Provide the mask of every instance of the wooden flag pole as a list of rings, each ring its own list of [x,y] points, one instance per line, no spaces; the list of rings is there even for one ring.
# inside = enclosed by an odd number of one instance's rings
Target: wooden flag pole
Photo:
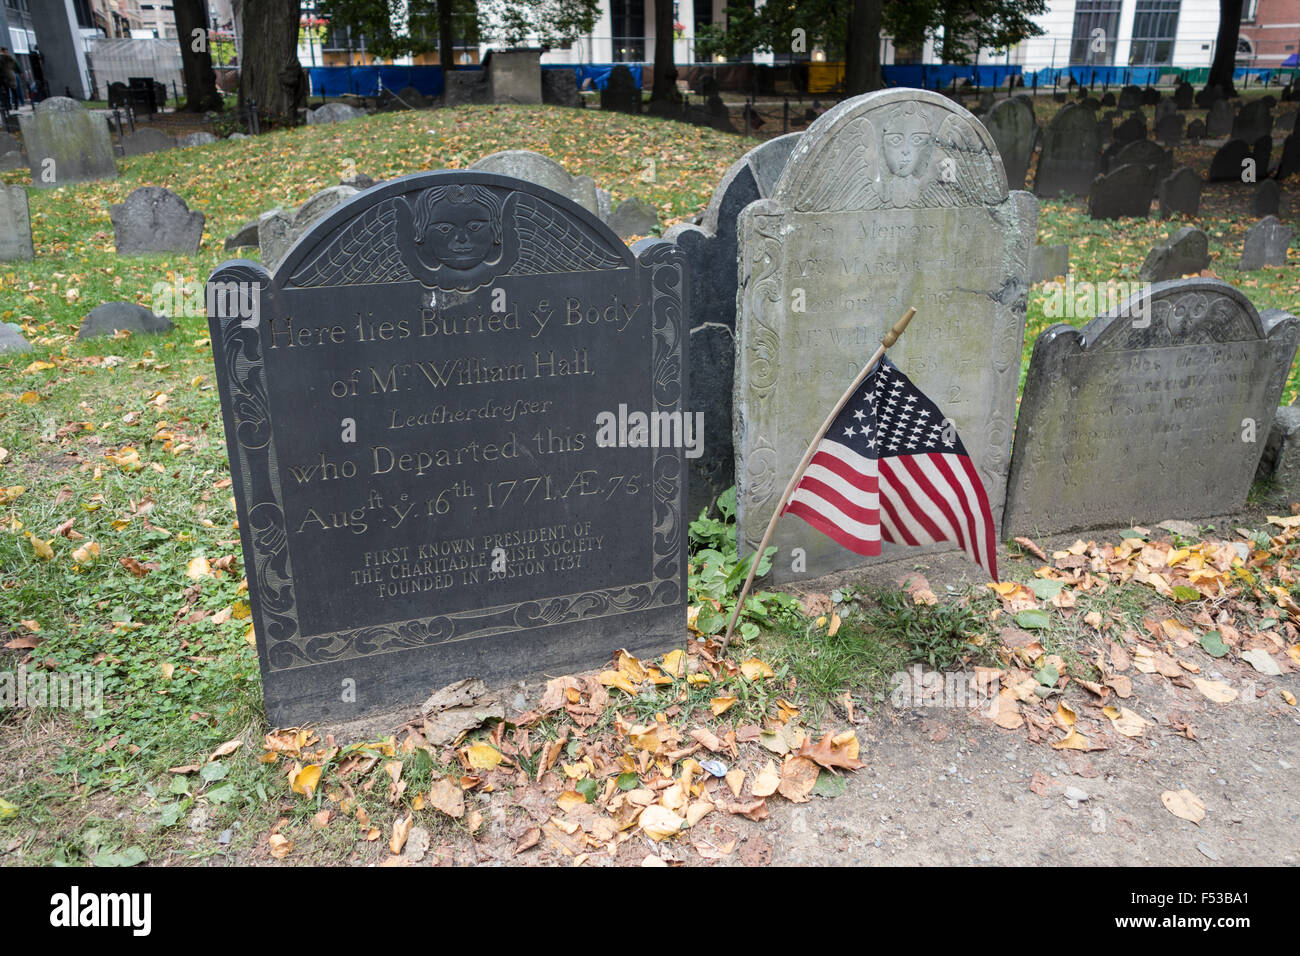
[[[915,308],[910,308],[887,333],[873,356],[835,405],[813,438],[779,499],[752,560],[747,576],[730,619],[721,647],[721,653],[726,652],[741,610],[755,578],[755,573],[789,497],[793,492],[815,454],[820,441],[842,409],[876,366],[888,348],[895,344],[916,313]]]

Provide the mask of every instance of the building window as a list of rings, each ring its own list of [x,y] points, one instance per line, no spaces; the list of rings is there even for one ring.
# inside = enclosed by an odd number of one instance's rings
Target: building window
[[[643,0],[611,0],[610,5],[612,32],[612,59],[616,62],[643,62],[645,58],[645,5]]]
[[[1133,36],[1130,55],[1130,65],[1171,65],[1180,9],[1181,0],[1138,0],[1133,20]]]
[[[1077,0],[1070,56],[1070,64],[1101,65],[1108,66],[1114,64],[1114,52],[1117,40],[1122,0]]]

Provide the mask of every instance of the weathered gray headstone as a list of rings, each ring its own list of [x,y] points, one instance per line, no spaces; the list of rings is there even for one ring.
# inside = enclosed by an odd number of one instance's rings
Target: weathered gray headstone
[[[654,206],[638,197],[632,197],[625,200],[614,209],[609,219],[609,225],[621,238],[625,239],[635,236],[647,236],[658,223],[658,211]]]
[[[542,70],[540,64],[541,49],[490,50],[484,63],[484,69],[487,74],[493,103],[538,104],[543,103],[542,88]]]
[[[19,120],[34,185],[42,188],[55,187],[93,180],[114,178],[118,176],[108,125],[100,115],[87,112],[78,102],[65,97],[53,97],[40,101],[30,113],[19,113]]]
[[[177,141],[177,145],[184,148],[206,145],[218,141],[217,137],[212,133],[205,131],[200,131],[180,137]]]
[[[541,154],[526,150],[506,150],[484,156],[468,168],[511,176],[541,185],[565,196],[591,212],[599,214],[594,178],[584,175],[571,175],[560,163]]]
[[[1003,535],[1051,533],[1107,525],[1121,526],[1168,517],[1191,519],[1233,512],[1244,505],[1271,421],[1300,340],[1300,321],[1278,310],[1261,317],[1240,290],[1218,280],[1196,279],[1161,282],[1144,290],[1080,330],[1064,324],[1052,325],[1036,340],[1018,418]]]
[[[234,234],[225,238],[224,249],[229,250],[258,245],[258,220],[253,220],[246,223]]]
[[[209,279],[207,308],[268,720],[278,727],[421,703],[434,689],[471,676],[491,682],[597,666],[620,646],[639,656],[680,644],[686,603],[684,484],[695,419],[684,408],[689,306],[683,256],[670,244],[655,239],[630,250],[590,212],[536,184],[484,172],[455,170],[412,175],[378,185],[314,223],[272,273],[248,262],[225,263]]]
[[[1279,406],[1274,417],[1256,475],[1257,479],[1272,479],[1280,489],[1294,500],[1300,489],[1300,406]]]
[[[1197,172],[1189,167],[1182,167],[1161,181],[1157,188],[1161,218],[1168,218],[1178,212],[1193,217],[1198,214],[1203,180]]]
[[[120,255],[129,255],[164,252],[196,253],[201,241],[205,219],[204,213],[190,210],[182,198],[169,190],[158,187],[147,186],[135,189],[123,203],[110,207],[110,217],[113,224],[116,251]]]
[[[258,220],[258,242],[262,264],[269,268],[275,266],[298,238],[318,219],[359,192],[355,187],[340,185],[320,190],[294,210],[275,209],[261,215]]]
[[[177,147],[177,140],[154,127],[141,127],[134,132],[124,135],[121,140],[121,144],[124,156],[133,156],[173,149]]]
[[[29,260],[34,258],[29,206],[25,187],[21,185],[6,186],[0,182],[0,261]]]
[[[793,133],[763,142],[731,166],[715,188],[700,225],[678,224],[664,232],[664,239],[678,245],[690,264],[691,340],[690,396],[686,407],[705,414],[704,454],[690,461],[688,512],[692,518],[713,504],[719,494],[735,484],[732,400],[734,379],[738,241],[737,218],[750,203],[770,196],[801,134]]]
[[[23,353],[31,351],[32,347],[23,335],[20,327],[15,324],[0,322],[0,354],[11,353]]]
[[[157,315],[148,309],[129,302],[108,302],[97,306],[83,320],[77,336],[80,340],[112,335],[119,331],[126,331],[136,334],[158,334],[170,331],[174,326],[168,318]]]
[[[1229,137],[1233,130],[1235,115],[1232,105],[1229,101],[1221,99],[1216,101],[1209,109],[1206,121],[1206,137],[1212,139],[1217,139]]]
[[[1271,266],[1285,266],[1293,229],[1284,225],[1274,216],[1269,215],[1249,229],[1245,238],[1242,256],[1238,268],[1245,271]]]
[[[1274,121],[1273,128],[1274,132],[1279,133],[1292,133],[1295,129],[1297,111],[1291,109],[1291,111],[1279,114]],[[3,147],[0,147],[0,152],[3,152]]]
[[[326,103],[313,110],[308,111],[306,119],[308,126],[342,122],[365,116],[365,111],[343,103]]]
[[[1093,113],[1081,105],[1068,103],[1053,118],[1044,132],[1034,185],[1035,195],[1046,198],[1057,198],[1061,192],[1076,196],[1086,196],[1099,169],[1101,142],[1101,133]]]
[[[1125,164],[1095,180],[1089,193],[1088,202],[1089,215],[1093,219],[1148,218],[1155,193],[1157,174],[1155,167],[1138,164]]]
[[[1198,273],[1209,266],[1208,238],[1204,232],[1194,227],[1188,226],[1179,229],[1172,237],[1150,250],[1137,276],[1143,281],[1154,282],[1180,278],[1185,275]]]
[[[1037,137],[1037,127],[1033,109],[1022,100],[1015,98],[999,101],[982,120],[992,136],[1002,158],[1007,176],[1009,188],[1017,189],[1023,188]]]
[[[910,305],[919,315],[890,353],[893,361],[950,416],[984,481],[997,521],[1006,478],[1038,204],[1027,192],[1009,192],[996,147],[984,126],[946,97],[924,90],[892,89],[845,100],[816,120],[798,143],[772,196],[747,206],[739,222],[740,269],[735,420],[738,537],[743,554],[755,548],[782,489],[813,434],[889,328]],[[780,550],[772,572],[779,582],[859,564],[864,560],[799,521],[778,523],[774,542]],[[805,549],[802,574],[790,562],[793,547]]]
[[[1281,191],[1279,183],[1273,179],[1264,179],[1256,185],[1252,199],[1252,215],[1260,217],[1278,214],[1280,205]]]
[[[1069,275],[1069,244],[1057,244],[1049,245],[1037,244],[1034,248],[1031,271],[1031,283],[1035,284]]]

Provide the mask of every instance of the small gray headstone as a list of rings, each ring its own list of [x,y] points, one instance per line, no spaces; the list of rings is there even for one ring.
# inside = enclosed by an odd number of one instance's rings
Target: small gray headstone
[[[114,178],[118,175],[108,126],[100,115],[87,112],[80,104],[69,98],[56,96],[42,101],[36,105],[32,113],[18,114],[34,186],[42,188],[55,187],[93,180]]]
[[[1294,131],[1295,127],[1297,111],[1292,110],[1278,115],[1274,121],[1273,126],[1273,131],[1279,133],[1289,133]]]
[[[1088,203],[1089,215],[1093,219],[1148,218],[1154,197],[1157,175],[1155,167],[1138,164],[1125,164],[1095,180],[1090,191]]]
[[[1222,99],[1217,101],[1210,107],[1206,120],[1206,137],[1212,139],[1218,139],[1228,137],[1232,134],[1235,116],[1231,103]]]
[[[1279,212],[1281,194],[1280,184],[1275,179],[1264,179],[1256,185],[1252,199],[1252,215],[1259,217],[1275,215]]]
[[[1053,118],[1044,132],[1034,185],[1035,195],[1046,198],[1057,198],[1061,192],[1076,196],[1086,196],[1099,169],[1101,140],[1101,132],[1093,113],[1080,104],[1067,104]]]
[[[591,176],[570,174],[560,163],[544,155],[527,150],[505,150],[485,156],[473,163],[469,168],[506,175],[532,182],[557,192],[591,212],[599,214],[595,182]]]
[[[1300,321],[1282,312],[1270,312],[1261,318],[1240,290],[1214,279],[1194,279],[1156,283],[1080,330],[1064,324],[1052,325],[1036,340],[1020,408],[1006,506],[1004,535],[1051,533],[1107,525],[1117,526],[1169,517],[1189,519],[1234,512],[1244,505],[1277,403],[1300,341]]]
[[[1285,266],[1288,249],[1292,235],[1292,229],[1285,226],[1274,216],[1269,215],[1254,225],[1247,233],[1245,238],[1242,257],[1238,268],[1244,271],[1258,269],[1267,266]]]
[[[128,255],[163,252],[196,253],[201,241],[205,219],[204,214],[191,210],[181,197],[164,188],[148,186],[135,189],[123,203],[110,207],[110,217],[113,224],[116,251],[120,255]]]
[[[1290,497],[1300,492],[1300,406],[1279,406],[1274,417],[1256,475],[1257,479],[1272,479]]]
[[[614,210],[608,223],[620,237],[626,239],[632,236],[647,236],[658,223],[658,213],[655,207],[637,197],[632,197],[619,204]]]
[[[268,268],[273,268],[299,237],[306,232],[314,222],[359,192],[355,187],[339,185],[320,190],[294,210],[275,209],[261,215],[258,220],[258,242],[262,264]]]
[[[121,144],[125,156],[141,155],[176,148],[177,143],[172,137],[153,127],[143,127],[122,137]]]
[[[1185,275],[1198,273],[1209,266],[1208,238],[1204,232],[1192,226],[1182,228],[1171,237],[1151,250],[1147,256],[1138,274],[1139,280],[1151,282],[1180,278]]]
[[[166,317],[156,315],[148,309],[128,302],[108,302],[98,306],[89,313],[83,321],[77,336],[79,340],[111,335],[123,330],[136,334],[155,334],[169,332],[174,326]]]
[[[229,250],[258,245],[258,224],[257,219],[246,223],[234,234],[225,238],[224,249]]]
[[[0,261],[29,260],[34,258],[28,199],[25,186],[19,185],[6,186],[0,183]]]
[[[1037,244],[1034,248],[1031,275],[1031,283],[1035,284],[1068,275],[1069,269],[1069,244],[1061,244],[1047,245]]]
[[[1197,172],[1189,167],[1182,167],[1160,182],[1158,189],[1161,218],[1168,218],[1178,212],[1193,217],[1198,216],[1203,179]]]
[[[31,351],[32,347],[22,334],[20,327],[12,323],[0,323],[0,354],[11,353],[21,353]]]
[[[307,112],[307,125],[318,125],[342,122],[358,118],[366,115],[365,111],[342,103],[329,103]]]
[[[212,133],[204,131],[199,131],[182,137],[177,140],[177,145],[181,147],[186,148],[210,144],[218,141],[217,137]]]
[[[982,120],[996,143],[1007,173],[1009,188],[1018,189],[1023,187],[1037,137],[1037,127],[1033,109],[1021,99],[1000,100]]]

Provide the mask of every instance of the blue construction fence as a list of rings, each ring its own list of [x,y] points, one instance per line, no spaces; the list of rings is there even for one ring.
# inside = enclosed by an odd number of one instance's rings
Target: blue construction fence
[[[365,96],[378,95],[381,88],[394,91],[411,86],[425,96],[436,97],[443,95],[444,85],[442,70],[440,66],[413,66],[380,65],[376,66],[330,67],[307,67],[313,96],[334,97],[350,94]],[[572,70],[579,89],[588,79],[596,90],[604,90],[615,64],[543,65],[543,70]],[[626,63],[637,85],[641,84],[642,64]],[[467,66],[457,68],[464,71],[479,71],[482,66]]]

